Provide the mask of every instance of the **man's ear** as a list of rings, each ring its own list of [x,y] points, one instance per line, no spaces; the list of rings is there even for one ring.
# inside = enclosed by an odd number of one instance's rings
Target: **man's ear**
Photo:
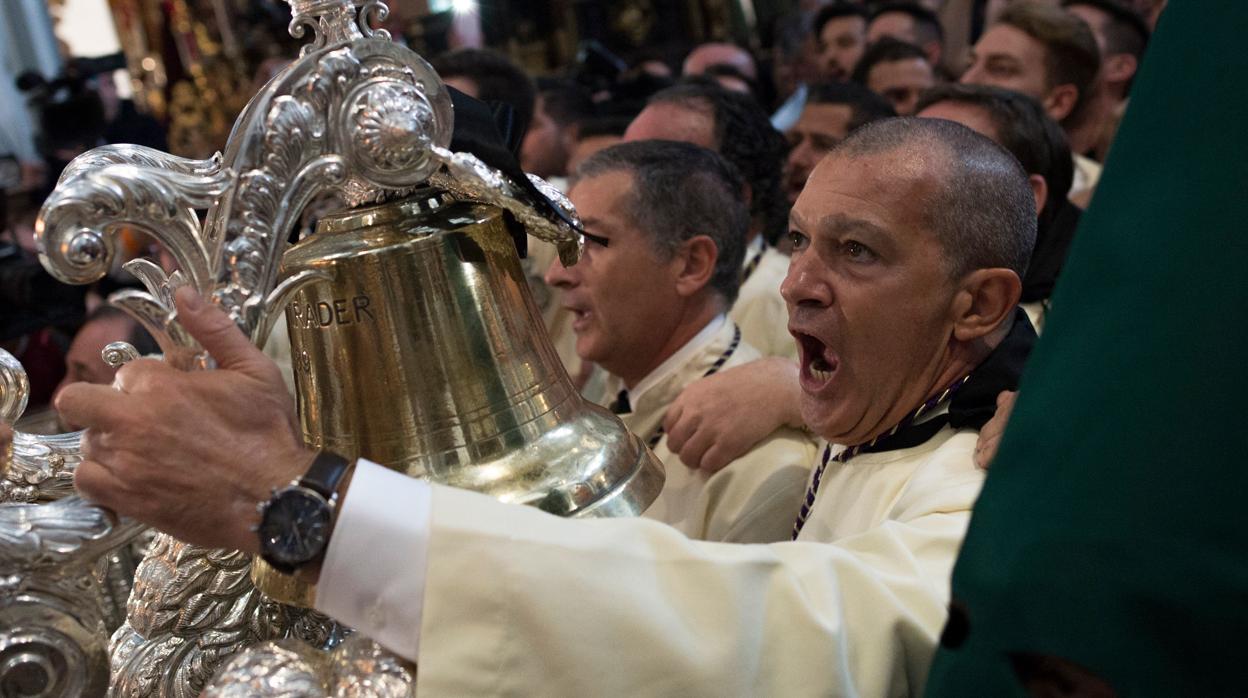
[[[1014,271],[1002,268],[978,269],[966,275],[959,283],[959,288],[952,306],[955,338],[963,342],[969,342],[984,338],[1010,319],[1021,296],[1021,280]]]
[[[1108,83],[1115,84],[1127,83],[1136,73],[1139,66],[1138,59],[1133,55],[1125,53],[1106,56],[1102,66],[1103,79]]]
[[[580,123],[574,122],[560,128],[560,137],[563,146],[568,154],[572,151],[579,139]]]
[[[686,241],[673,259],[676,289],[681,296],[692,296],[700,292],[708,285],[714,274],[718,257],[718,248],[714,241],[707,235],[697,235]]]
[[[1038,216],[1043,210],[1047,201],[1047,182],[1044,177],[1038,174],[1032,174],[1027,177],[1034,195],[1036,212]]]
[[[1063,84],[1052,88],[1043,100],[1043,106],[1051,118],[1060,123],[1073,112],[1078,101],[1079,95],[1078,89],[1072,84]]]

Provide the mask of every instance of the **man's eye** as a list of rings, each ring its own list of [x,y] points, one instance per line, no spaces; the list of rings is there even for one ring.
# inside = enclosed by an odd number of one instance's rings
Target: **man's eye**
[[[788,234],[789,241],[793,250],[803,249],[810,239],[802,233],[797,231],[790,231]]]
[[[1015,66],[1008,63],[989,61],[986,66],[986,71],[992,75],[1002,77],[1011,77],[1019,73]]]
[[[850,240],[843,243],[842,247],[843,251],[851,260],[863,262],[875,260],[875,254],[871,249],[856,241]]]

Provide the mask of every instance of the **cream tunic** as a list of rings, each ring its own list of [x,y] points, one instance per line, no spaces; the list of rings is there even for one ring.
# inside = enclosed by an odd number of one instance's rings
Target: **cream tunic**
[[[714,474],[688,468],[667,446],[667,435],[663,433],[653,449],[666,468],[666,482],[660,495],[643,516],[667,523],[691,538],[727,542],[773,542],[787,539],[817,455],[815,443],[798,430],[785,428],[776,431],[741,457]],[[732,344],[735,325],[721,320],[713,322],[705,338],[696,337],[677,356],[679,365],[660,369],[638,385],[631,412],[620,417],[627,427],[648,444],[659,432],[668,407],[689,384],[703,377]],[[758,351],[742,341],[722,367],[741,365],[760,357]],[[615,396],[623,385],[613,376],[607,387],[609,395]]]
[[[692,541],[669,526],[645,519],[567,520],[477,494],[421,482],[364,462],[357,470],[327,556],[318,591],[317,607],[419,664],[418,691],[421,696],[655,696],[891,696],[920,694],[946,613],[950,574],[984,475],[971,463],[977,432],[946,427],[925,443],[910,449],[857,456],[844,465],[830,464],[799,542],[744,545]]]
[[[745,264],[746,268],[761,249],[762,255],[757,265],[741,285],[738,296],[729,313],[729,318],[742,328],[744,340],[765,356],[779,356],[797,358],[797,345],[787,330],[788,314],[786,304],[780,294],[780,286],[787,274],[790,258],[769,245],[759,236],[747,249]]]

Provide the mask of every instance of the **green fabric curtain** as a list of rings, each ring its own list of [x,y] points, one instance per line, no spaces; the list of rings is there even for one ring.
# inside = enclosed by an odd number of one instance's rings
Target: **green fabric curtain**
[[[1173,0],[1155,34],[1093,204],[1084,216],[1043,335],[1024,377],[1017,409],[979,501],[952,582],[963,628],[947,628],[948,637],[964,636],[959,647],[940,649],[926,687],[928,696],[1023,696],[1009,664],[1012,652],[1059,656],[1088,668],[1125,696],[1248,695],[1248,343],[1248,6],[1248,2]]]

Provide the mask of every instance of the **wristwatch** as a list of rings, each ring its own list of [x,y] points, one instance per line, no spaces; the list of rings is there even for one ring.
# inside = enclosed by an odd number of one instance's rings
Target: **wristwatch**
[[[261,516],[257,531],[259,536],[261,556],[268,564],[281,573],[291,574],[301,567],[322,558],[328,545],[335,508],[338,502],[338,487],[353,463],[334,453],[322,451],[316,457],[305,475],[279,490],[275,488],[269,500],[258,505]]]

